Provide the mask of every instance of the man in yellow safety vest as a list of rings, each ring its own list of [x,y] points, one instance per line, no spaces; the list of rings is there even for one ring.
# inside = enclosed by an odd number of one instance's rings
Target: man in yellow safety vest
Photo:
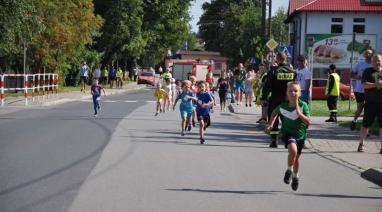
[[[337,122],[337,104],[338,98],[340,95],[340,77],[336,72],[336,66],[332,63],[329,67],[328,76],[328,80],[326,85],[325,94],[327,97],[327,105],[329,109],[330,115],[329,119],[324,122]]]

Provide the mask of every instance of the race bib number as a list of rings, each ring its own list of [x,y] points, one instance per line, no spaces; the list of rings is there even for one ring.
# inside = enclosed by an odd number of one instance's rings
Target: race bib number
[[[294,73],[277,73],[277,80],[293,80],[294,78]]]

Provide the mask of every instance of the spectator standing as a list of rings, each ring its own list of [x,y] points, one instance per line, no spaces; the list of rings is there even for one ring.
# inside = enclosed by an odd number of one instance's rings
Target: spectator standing
[[[381,143],[381,147],[380,154],[382,154],[382,102],[382,55],[377,54],[373,58],[372,63],[373,67],[365,69],[362,78],[362,84],[364,89],[365,99],[364,112],[364,116],[362,126],[360,133],[360,137],[359,144],[357,151],[362,153],[364,150],[364,142],[366,138],[369,128],[373,123],[376,117],[379,125],[379,138]]]
[[[301,88],[301,94],[300,99],[308,104],[309,104],[310,96],[310,90],[312,78],[312,75],[310,71],[307,66],[307,61],[305,57],[301,55],[297,58],[297,60],[298,68],[294,71],[296,71],[296,79],[298,82]]]
[[[332,63],[329,67],[328,77],[327,86],[326,84],[325,94],[327,97],[327,104],[330,114],[330,115],[329,119],[324,122],[337,122],[337,104],[338,98],[340,94],[340,77],[336,72],[336,66]]]
[[[113,66],[110,71],[109,76],[110,89],[114,88],[113,87],[114,81],[116,81],[116,77],[117,71],[115,67]]]
[[[100,80],[102,85],[106,85],[108,80],[108,75],[109,73],[106,66],[105,66],[103,70],[102,68],[101,74],[101,78]]]
[[[357,63],[353,70],[351,74],[352,79],[356,79],[355,83],[354,92],[357,104],[357,108],[354,115],[354,119],[352,121],[350,128],[353,131],[355,128],[358,117],[360,116],[363,110],[364,106],[365,98],[364,93],[364,89],[361,82],[363,73],[365,69],[372,67],[372,61],[373,51],[369,49],[364,52],[364,55],[365,61],[361,61]]]
[[[93,75],[93,79],[98,80],[100,80],[101,74],[101,68],[99,64],[96,69],[94,71]]]
[[[116,76],[116,82],[117,80],[116,85],[116,87],[120,89],[122,88],[123,84],[123,72],[121,68],[119,66]]]
[[[86,61],[83,61],[80,68],[80,80],[81,88],[81,92],[85,92],[85,86],[87,82],[88,78],[89,67],[87,66]]]

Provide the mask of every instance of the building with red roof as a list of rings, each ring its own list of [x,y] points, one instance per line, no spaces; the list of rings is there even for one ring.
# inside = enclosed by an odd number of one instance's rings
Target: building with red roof
[[[382,52],[382,0],[289,0],[288,17],[286,21],[289,25],[289,32],[290,44],[294,47],[293,56],[295,59],[299,55],[304,55],[310,58],[313,68],[319,71],[314,73],[318,78],[324,73],[324,69],[332,63],[336,64],[341,69],[348,70],[352,67],[351,60],[353,54],[353,64],[363,58],[362,54],[365,49],[370,48],[381,54]],[[353,40],[353,34],[355,34],[354,39],[355,46],[353,50],[352,44]]]

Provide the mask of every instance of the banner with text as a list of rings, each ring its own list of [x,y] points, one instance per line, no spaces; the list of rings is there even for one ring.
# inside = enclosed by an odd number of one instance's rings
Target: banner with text
[[[308,57],[313,57],[313,68],[327,68],[331,64],[335,64],[339,68],[350,68],[351,64],[351,56],[353,45],[352,41],[354,36],[351,34],[306,34],[306,45],[305,52]],[[363,34],[361,35],[357,34],[355,38],[353,56],[353,64],[354,64],[361,60],[364,60],[363,54],[366,49],[371,49],[375,52],[377,41],[377,35],[367,35]]]

